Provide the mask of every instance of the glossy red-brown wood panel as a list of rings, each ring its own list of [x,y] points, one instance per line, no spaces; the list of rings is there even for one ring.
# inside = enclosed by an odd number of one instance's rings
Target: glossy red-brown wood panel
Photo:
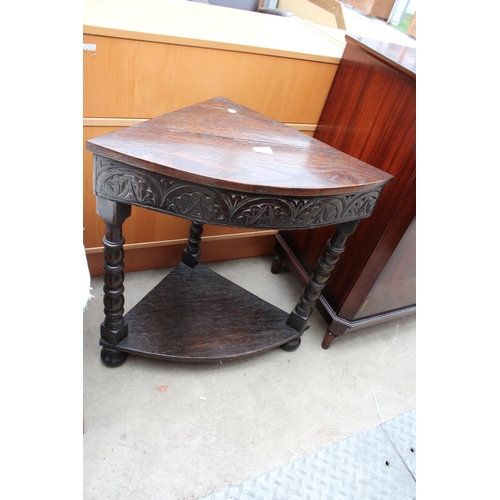
[[[416,276],[416,220],[414,220],[399,244],[388,263],[384,268],[378,279],[355,318],[357,320],[375,315],[386,309],[387,304],[391,304],[391,308],[400,310],[408,307],[408,305],[415,303]]]
[[[416,171],[416,132],[415,51],[411,49],[368,40],[357,40],[347,36],[347,45],[315,134],[315,138],[395,176],[394,181],[386,187],[372,216],[362,221],[356,232],[347,242],[346,251],[322,293],[337,314],[349,320],[353,319],[413,220],[416,212]],[[310,272],[320,254],[325,241],[333,234],[335,228],[321,228],[283,234],[285,240],[306,270]]]

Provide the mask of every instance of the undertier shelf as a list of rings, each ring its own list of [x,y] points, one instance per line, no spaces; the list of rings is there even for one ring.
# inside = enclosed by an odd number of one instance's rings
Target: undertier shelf
[[[289,314],[263,300],[204,266],[199,264],[192,268],[180,262],[156,287],[124,316],[128,326],[128,336],[117,347],[109,346],[122,352],[175,361],[205,362],[244,357],[275,348],[299,336],[299,332],[286,324]]]

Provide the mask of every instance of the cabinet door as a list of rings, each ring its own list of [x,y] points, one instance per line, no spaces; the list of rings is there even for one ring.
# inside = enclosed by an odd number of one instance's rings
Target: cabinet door
[[[353,319],[357,320],[378,314],[382,312],[388,312],[407,307],[416,304],[416,220],[414,220],[385,267],[374,286],[368,295],[363,305],[360,310]]]
[[[223,96],[279,121],[289,123],[317,124],[327,95],[337,69],[337,64],[231,51],[181,45],[89,35],[84,35],[84,43],[95,44],[96,50],[84,58],[84,118],[151,118],[219,96]]]

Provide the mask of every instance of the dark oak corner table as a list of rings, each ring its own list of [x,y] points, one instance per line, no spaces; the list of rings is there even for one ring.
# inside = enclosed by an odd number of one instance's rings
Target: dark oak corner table
[[[354,232],[360,220],[370,216],[386,184],[392,180],[392,176],[283,124],[222,97],[218,97],[87,141],[86,148],[93,153],[94,175],[94,190],[97,200],[97,213],[105,222],[104,251],[104,320],[101,326],[101,357],[106,366],[120,366],[130,354],[177,361],[216,361],[246,356],[278,347],[291,351],[298,347],[313,308],[350,235]],[[244,228],[267,229],[302,229],[335,224],[337,230],[327,245],[297,304],[291,313],[284,312],[219,275],[200,263],[200,244],[204,223]],[[192,222],[186,247],[177,266],[131,310],[124,314],[124,258],[122,224],[131,213],[133,205],[188,219]],[[271,272],[277,272],[281,263],[273,262]]]

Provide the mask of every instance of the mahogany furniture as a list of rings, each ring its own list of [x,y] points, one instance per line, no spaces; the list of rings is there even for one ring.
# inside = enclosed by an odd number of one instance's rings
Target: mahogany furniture
[[[104,321],[101,326],[101,358],[108,366],[117,366],[123,363],[129,353],[177,361],[212,361],[248,355],[280,346],[290,351],[297,348],[315,303],[349,236],[363,218],[370,216],[385,185],[392,180],[392,176],[280,123],[227,99],[218,97],[88,141],[87,147],[94,155],[94,188],[97,199],[97,213],[105,222],[104,253]],[[204,223],[242,228],[275,229],[298,229],[336,224],[337,234],[327,245],[297,305],[289,315],[218,275],[200,263],[200,243]],[[132,205],[191,220],[190,235],[179,266],[124,316],[124,242],[122,224],[131,213]]]
[[[416,49],[368,39],[346,36],[347,45],[314,137],[327,144],[393,175],[395,179],[386,190],[372,217],[362,222],[347,246],[348,251],[339,267],[334,270],[318,303],[318,309],[330,325],[322,346],[327,349],[331,343],[349,329],[356,329],[414,312],[416,308],[415,274],[416,268],[416,88]],[[333,235],[335,228],[324,228],[295,232],[282,232],[277,236],[276,251],[279,258],[287,261],[299,281],[305,282],[321,253],[325,241]]]

